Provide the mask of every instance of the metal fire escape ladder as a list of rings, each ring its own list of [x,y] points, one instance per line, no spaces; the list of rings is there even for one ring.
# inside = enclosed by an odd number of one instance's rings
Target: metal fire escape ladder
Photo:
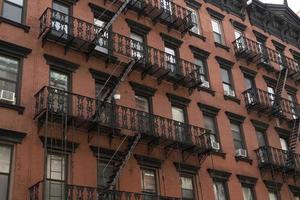
[[[275,94],[273,106],[273,112],[276,113],[280,113],[281,111],[281,98],[282,92],[285,86],[288,73],[288,69],[289,68],[285,67],[284,68],[280,70],[278,79],[277,80],[275,91]]]
[[[132,156],[134,150],[141,138],[141,133],[140,133],[136,135],[130,140],[129,141],[127,150],[125,152],[125,156],[123,160],[117,165],[115,171],[114,169],[112,176],[111,174],[110,179],[108,183],[107,189],[112,190],[114,187],[119,177],[122,170],[125,166],[131,157],[131,154]]]

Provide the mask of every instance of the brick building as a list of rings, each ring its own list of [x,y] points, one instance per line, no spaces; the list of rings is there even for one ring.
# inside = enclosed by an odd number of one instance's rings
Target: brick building
[[[182,199],[215,200],[295,200],[300,199],[300,161],[298,139],[299,120],[298,87],[300,80],[300,18],[286,5],[265,4],[257,0],[174,0],[133,0],[129,1],[117,0],[0,0],[0,200],[45,200],[80,199],[85,200],[108,199]]]

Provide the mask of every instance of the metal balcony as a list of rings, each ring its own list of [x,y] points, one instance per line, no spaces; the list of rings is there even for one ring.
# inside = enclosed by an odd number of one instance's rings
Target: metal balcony
[[[265,114],[271,116],[287,119],[296,119],[299,115],[299,105],[287,99],[285,99],[281,97],[277,97],[275,94],[269,93],[260,89],[254,88],[252,88],[247,90],[242,93],[245,103],[246,107],[248,111],[256,111],[256,112]]]
[[[169,0],[134,0],[129,4],[128,9],[129,9],[137,12],[139,17],[142,16],[148,17],[152,20],[154,24],[159,22],[167,26],[169,30],[173,29],[178,31],[184,34],[193,27],[195,22],[193,22],[192,15],[191,11]],[[121,4],[125,1],[123,0],[119,0],[118,3]]]
[[[61,183],[57,184],[55,189],[58,191],[63,191],[63,192],[56,194],[55,199],[73,200],[77,199],[84,200],[113,200],[151,200],[149,199],[156,200],[181,200],[181,198],[177,197],[162,196],[155,194],[131,192],[126,191],[112,190],[106,190],[99,188],[87,186],[74,185],[59,182]],[[40,181],[29,188],[29,200],[48,200],[54,198],[54,194],[52,198],[48,188],[50,181]]]
[[[64,46],[65,50],[72,49],[88,54],[99,55],[107,61],[115,61],[115,59],[123,60],[121,59],[125,57],[138,60],[137,69],[142,72],[142,78],[144,78],[146,74],[148,74],[157,78],[158,82],[164,80],[174,83],[175,88],[179,85],[189,88],[191,91],[201,85],[200,72],[200,67],[195,64],[180,58],[174,56],[160,50],[144,44],[125,36],[111,32],[106,32],[98,38],[97,34],[101,31],[102,28],[74,17],[68,16],[62,13],[49,8],[48,7],[40,18],[40,36],[43,40],[43,42],[48,41],[60,44]]]
[[[265,146],[263,147],[258,148],[260,149],[255,150],[257,156],[258,162],[258,166],[260,169],[267,170],[271,170],[283,172],[287,173],[288,172],[294,172],[299,171],[299,155],[291,152],[289,151],[285,151],[281,149],[274,148],[274,147]]]
[[[142,138],[147,141],[150,146],[163,146],[164,148],[179,149],[186,152],[199,154],[206,153],[211,150],[211,142],[210,138],[211,134],[209,130],[199,127],[184,123],[160,116],[140,111],[132,108],[108,103],[105,103],[103,107],[99,108],[100,101],[95,99],[50,87],[44,86],[35,96],[36,102],[35,117],[41,125],[46,120],[56,123],[61,123],[67,118],[64,123],[72,124],[77,128],[83,129],[90,133],[99,127],[101,131],[109,134],[134,135],[138,132],[142,134]]]
[[[289,71],[289,76],[290,78],[295,80],[296,81],[300,81],[300,69],[296,60],[280,54],[279,52],[269,48],[257,42],[243,36],[240,37],[233,42],[234,49],[236,56],[236,57],[245,59],[249,62],[255,63],[258,65],[265,67],[266,70],[271,71],[278,71],[282,69],[283,67],[287,67]]]

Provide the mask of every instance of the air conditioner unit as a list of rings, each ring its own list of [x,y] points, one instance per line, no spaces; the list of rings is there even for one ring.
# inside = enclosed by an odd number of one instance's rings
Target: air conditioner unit
[[[206,87],[204,88],[209,88],[210,86],[209,82],[204,80],[202,80],[202,82],[201,86]]]
[[[234,90],[225,90],[224,92],[226,96],[228,96],[235,97],[235,93]]]
[[[239,157],[247,157],[247,151],[244,149],[237,149],[236,152],[236,156]]]
[[[0,90],[0,99],[1,101],[5,101],[10,103],[15,104],[15,93],[10,91],[4,90]]]
[[[211,145],[212,149],[217,150],[217,151],[220,150],[220,144],[218,142],[212,141],[211,140]]]

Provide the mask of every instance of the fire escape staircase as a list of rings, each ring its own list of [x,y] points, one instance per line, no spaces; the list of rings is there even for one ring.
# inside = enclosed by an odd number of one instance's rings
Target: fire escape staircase
[[[281,100],[282,92],[285,86],[288,73],[288,69],[289,68],[285,67],[284,68],[280,70],[276,85],[274,97],[273,108],[271,114],[271,115],[275,115],[279,116],[283,115],[281,107]]]
[[[108,185],[106,189],[111,190],[113,190],[121,173],[122,170],[126,165],[130,159],[135,149],[141,138],[141,134],[139,133],[132,137],[128,140],[128,145],[126,150],[124,154],[125,155],[121,160],[116,166],[111,176],[109,178],[111,179],[108,181]]]

